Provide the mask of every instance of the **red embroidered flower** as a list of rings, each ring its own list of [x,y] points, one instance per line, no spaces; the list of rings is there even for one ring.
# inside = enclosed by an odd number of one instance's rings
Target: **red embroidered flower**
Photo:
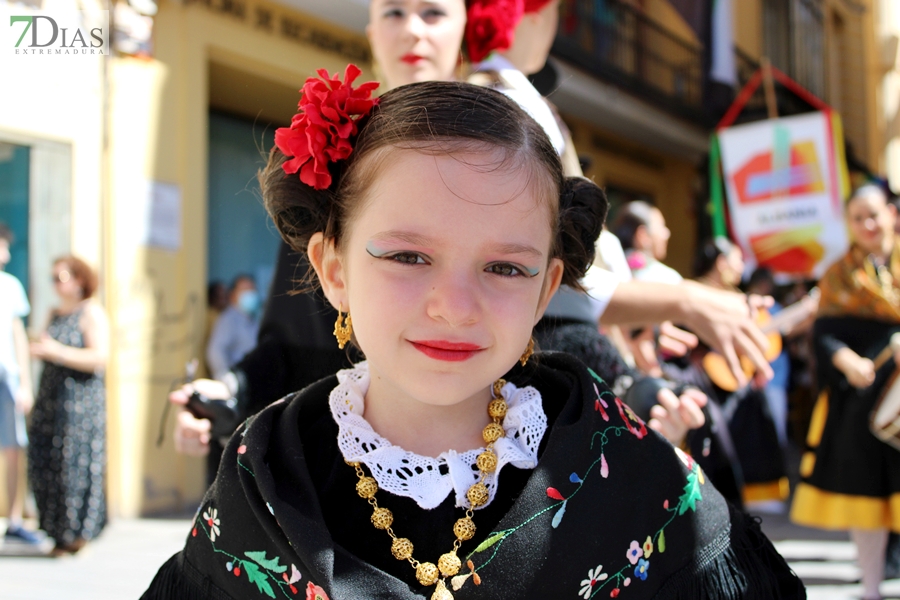
[[[643,439],[647,434],[647,429],[645,423],[626,405],[617,397],[615,400],[620,416],[624,422],[629,432],[636,436],[639,439]]]
[[[469,58],[474,63],[480,62],[495,50],[505,50],[510,48],[513,42],[515,29],[524,14],[524,0],[474,0],[469,3],[465,36]]]
[[[311,582],[308,582],[306,592],[306,600],[329,600],[329,598],[325,592],[324,589],[319,586],[315,585]]]
[[[358,131],[357,122],[358,118],[368,113],[379,100],[371,98],[371,92],[380,85],[376,82],[367,82],[355,88],[350,84],[362,73],[356,65],[349,64],[346,69],[343,83],[337,73],[331,77],[325,69],[317,70],[319,77],[307,79],[301,91],[301,98],[298,104],[299,112],[293,117],[290,128],[278,128],[275,133],[275,145],[290,159],[283,164],[284,171],[289,174],[300,172],[300,178],[302,182],[318,190],[329,188],[332,180],[327,164],[348,158],[353,150],[350,140]]]

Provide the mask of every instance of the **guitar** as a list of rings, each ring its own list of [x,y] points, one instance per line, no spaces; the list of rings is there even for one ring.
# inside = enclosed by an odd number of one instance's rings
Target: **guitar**
[[[789,330],[809,317],[817,310],[820,292],[817,288],[813,288],[806,296],[773,316],[766,309],[760,309],[757,313],[756,324],[766,336],[769,344],[764,358],[771,363],[782,353],[782,332]],[[717,352],[711,351],[702,357],[702,366],[714,385],[727,392],[736,392],[740,387],[738,381],[732,372],[724,356]],[[740,355],[740,360],[742,371],[748,379],[752,377],[756,370],[751,360],[746,355]]]

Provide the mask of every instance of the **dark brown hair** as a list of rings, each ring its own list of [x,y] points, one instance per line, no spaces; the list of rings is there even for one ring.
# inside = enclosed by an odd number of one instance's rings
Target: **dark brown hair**
[[[520,168],[531,179],[526,183],[539,186],[550,203],[555,233],[551,256],[560,258],[564,264],[563,284],[582,289],[579,281],[593,261],[595,242],[600,233],[607,211],[607,200],[601,189],[588,179],[564,177],[559,156],[542,128],[515,103],[499,92],[484,87],[458,82],[422,82],[396,88],[382,95],[379,103],[362,122],[351,158],[331,166],[333,181],[330,189],[316,190],[302,183],[297,175],[286,175],[281,167],[287,158],[276,148],[271,149],[267,166],[258,174],[265,206],[285,241],[295,250],[305,254],[311,235],[321,231],[339,247],[342,236],[359,208],[360,201],[384,157],[378,150],[389,147],[410,149],[429,154],[443,155],[471,151],[503,151],[503,162],[490,168]]]
[[[70,272],[73,277],[81,284],[82,294],[85,299],[91,297],[95,292],[98,286],[98,277],[95,271],[84,261],[72,255],[65,255],[54,260],[53,265],[64,264]]]
[[[0,240],[6,240],[10,246],[14,243],[15,237],[11,229],[4,223],[0,221]]]
[[[653,211],[656,207],[645,201],[639,200],[634,200],[624,205],[617,211],[612,231],[620,241],[624,251],[634,249],[634,239],[639,228],[642,226],[649,229]]]

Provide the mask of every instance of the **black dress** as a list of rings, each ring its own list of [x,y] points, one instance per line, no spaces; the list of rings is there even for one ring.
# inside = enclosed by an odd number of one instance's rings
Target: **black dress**
[[[814,325],[814,337],[817,356],[819,385],[823,388],[815,407],[807,437],[807,450],[801,462],[801,481],[795,494],[791,515],[792,520],[803,525],[827,529],[845,530],[850,528],[900,530],[900,452],[875,437],[868,429],[869,416],[882,392],[892,383],[897,367],[891,358],[877,373],[873,385],[862,389],[854,388],[831,362],[836,350],[846,346],[861,356],[874,359],[881,350],[889,345],[892,334],[900,332],[900,324],[884,321],[846,316],[820,317]]]
[[[107,516],[104,483],[106,456],[106,425],[104,381],[102,377],[45,361],[32,414],[32,422],[29,432],[28,471],[38,510],[40,527],[60,545],[70,545],[78,539],[91,540],[99,534],[105,525]],[[54,314],[46,332],[61,344],[84,349],[83,333],[79,327],[82,309],[69,314]]]
[[[523,369],[517,368],[506,377],[520,386],[532,385],[540,391],[549,423],[533,471],[503,468],[498,494],[488,507],[475,512],[476,535],[459,548],[464,570],[446,582],[456,599],[580,597],[754,599],[805,598],[803,587],[753,521],[731,508],[708,482],[697,464],[650,430],[581,363],[565,354],[543,354]],[[391,558],[389,537],[370,524],[371,507],[355,493],[356,476],[337,450],[337,427],[328,408],[328,396],[338,382],[332,376],[262,411],[239,429],[227,445],[217,479],[208,492],[188,534],[185,548],[162,566],[143,599],[303,598],[342,599],[416,599],[430,597],[435,588],[418,585],[410,564]],[[435,509],[425,511],[408,499],[379,492],[378,503],[393,510],[397,535],[410,537],[420,560],[434,560],[453,545],[453,523],[463,515],[452,495]]]

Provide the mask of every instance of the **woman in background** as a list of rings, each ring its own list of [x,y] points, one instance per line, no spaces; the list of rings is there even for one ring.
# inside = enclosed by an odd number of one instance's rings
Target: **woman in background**
[[[108,322],[104,310],[92,297],[98,286],[97,274],[83,261],[71,255],[55,260],[52,273],[55,290],[60,300],[59,306],[52,310],[46,330],[30,347],[32,356],[44,362],[29,435],[31,442],[28,453],[30,481],[38,508],[40,527],[56,540],[55,555],[77,552],[100,533],[106,522],[106,504],[104,490],[104,477],[106,453],[105,434],[105,395],[103,374],[108,358]]]
[[[880,600],[879,586],[884,577],[885,556],[889,530],[900,532],[900,453],[872,435],[867,424],[876,400],[891,386],[899,355],[877,370],[873,358],[889,345],[890,337],[900,329],[900,249],[894,231],[897,213],[880,188],[869,184],[856,191],[847,204],[846,211],[852,244],[845,256],[829,267],[819,284],[821,295],[813,336],[818,368],[818,380],[822,390],[813,413],[807,438],[808,450],[800,465],[801,480],[795,494],[790,518],[801,525],[836,530],[849,530],[857,549],[863,589],[862,600]]]

